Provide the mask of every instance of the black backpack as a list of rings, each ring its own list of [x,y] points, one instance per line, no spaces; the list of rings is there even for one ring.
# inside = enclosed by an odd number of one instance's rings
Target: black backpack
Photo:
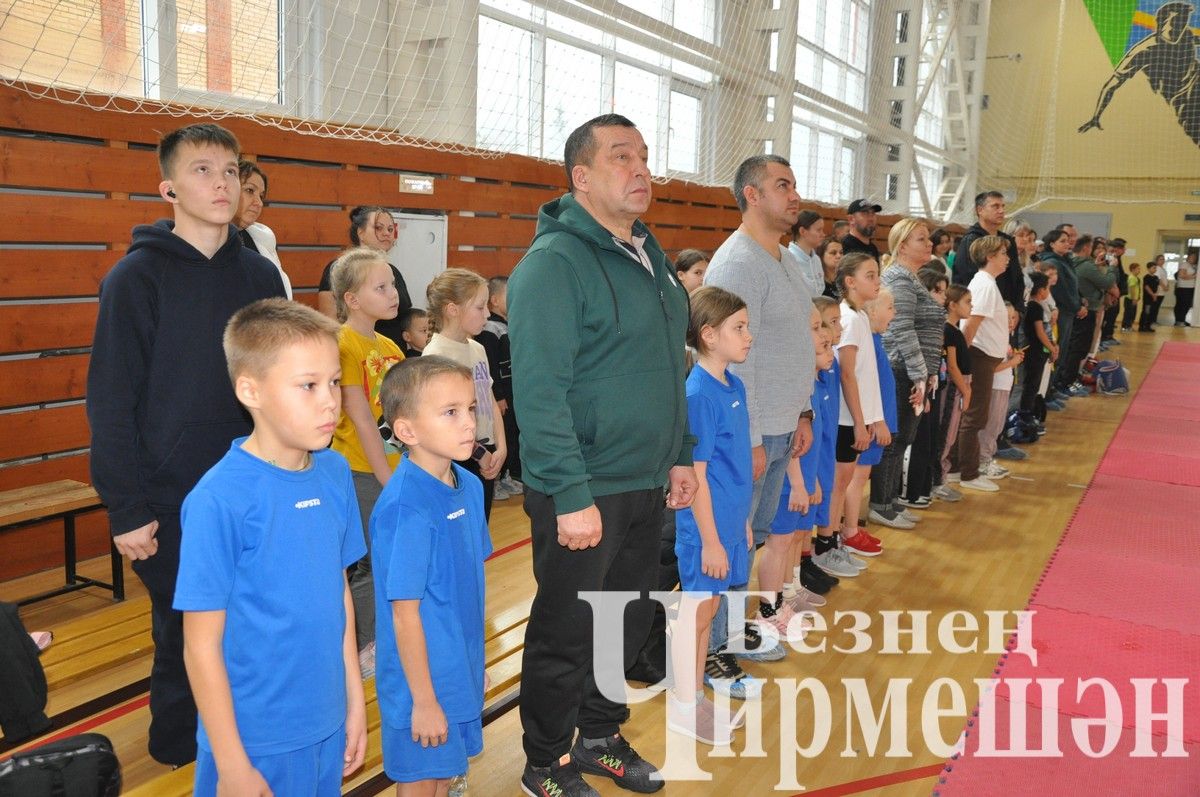
[[[0,763],[0,797],[119,797],[122,783],[119,763],[108,738],[100,734],[85,733],[22,752]]]

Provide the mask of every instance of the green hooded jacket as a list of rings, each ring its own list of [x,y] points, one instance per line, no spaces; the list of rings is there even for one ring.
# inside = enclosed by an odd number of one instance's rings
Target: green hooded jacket
[[[534,241],[510,278],[507,297],[515,406],[519,413],[522,480],[533,489],[554,498],[557,515],[587,509],[595,497],[664,486],[670,467],[690,464],[694,439],[688,431],[685,389],[685,342],[689,302],[659,244],[640,221],[634,223],[634,237],[645,236],[644,249],[654,268],[654,276],[628,252],[569,193],[541,207]]]

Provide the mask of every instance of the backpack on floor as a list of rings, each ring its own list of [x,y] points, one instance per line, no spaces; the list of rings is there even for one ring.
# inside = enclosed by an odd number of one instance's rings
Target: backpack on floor
[[[1100,393],[1106,395],[1123,395],[1129,392],[1128,370],[1124,368],[1119,360],[1101,360],[1096,369],[1097,388]]]
[[[1005,429],[1005,434],[1012,443],[1019,444],[1028,444],[1036,442],[1039,438],[1038,429],[1036,421],[1031,413],[1018,410],[1010,413],[1006,420]]]
[[[85,733],[18,753],[11,758],[0,763],[0,797],[116,797],[120,794],[122,781],[119,763],[108,738],[100,734]]]

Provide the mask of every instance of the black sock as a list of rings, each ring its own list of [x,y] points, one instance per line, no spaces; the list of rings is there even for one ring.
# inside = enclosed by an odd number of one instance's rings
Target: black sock
[[[759,612],[764,617],[773,617],[776,613],[776,608],[772,604],[761,601],[759,603]]]
[[[817,535],[814,540],[814,552],[818,555],[822,554],[837,547],[836,541],[836,537],[832,535],[828,536]]]

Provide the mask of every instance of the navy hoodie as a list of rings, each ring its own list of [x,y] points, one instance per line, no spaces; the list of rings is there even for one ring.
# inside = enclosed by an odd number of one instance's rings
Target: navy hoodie
[[[257,299],[286,296],[278,272],[267,259],[243,246],[235,228],[211,260],[173,232],[174,222],[164,220],[133,228],[131,247],[101,282],[99,311],[88,376],[87,412],[92,434],[91,471],[93,484],[107,506],[112,535],[124,534],[155,520],[160,513],[177,513],[186,495],[205,472],[226,453],[233,438],[250,433],[250,420],[233,393],[222,347],[223,328],[235,311]]]

